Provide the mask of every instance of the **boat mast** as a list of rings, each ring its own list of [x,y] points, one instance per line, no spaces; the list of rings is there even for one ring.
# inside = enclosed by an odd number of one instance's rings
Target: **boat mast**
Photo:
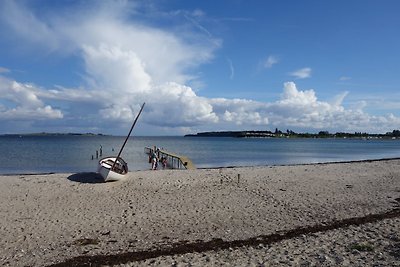
[[[118,154],[118,155],[115,160],[111,169],[111,171],[113,171],[116,164],[116,163],[120,157],[121,154],[128,140],[135,125],[144,107],[145,103],[143,103],[139,112],[134,121],[126,138]]]

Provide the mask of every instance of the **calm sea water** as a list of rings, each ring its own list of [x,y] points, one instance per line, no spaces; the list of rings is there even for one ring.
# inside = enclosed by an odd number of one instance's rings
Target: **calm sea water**
[[[128,163],[130,170],[143,170],[151,168],[147,161],[147,156],[144,152],[144,147],[159,146],[172,153],[189,157],[198,168],[212,167],[271,165],[278,165],[308,163],[342,161],[400,157],[400,140],[370,140],[348,139],[281,139],[277,138],[263,139],[253,139],[193,137],[131,137],[124,150],[122,156]],[[116,157],[125,137],[94,136],[0,136],[0,174],[9,174],[55,172],[90,172],[95,171],[97,166],[96,151],[102,147],[103,156],[115,155]],[[95,160],[91,159],[93,154]]]

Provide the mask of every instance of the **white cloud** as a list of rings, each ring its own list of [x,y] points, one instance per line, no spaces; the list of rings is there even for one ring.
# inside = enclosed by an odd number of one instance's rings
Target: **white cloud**
[[[311,68],[305,67],[307,68],[303,68],[290,73],[288,74],[294,77],[299,79],[303,79],[311,77],[311,70],[312,72]]]
[[[294,82],[288,82],[284,84],[284,91],[282,95],[282,100],[278,103],[293,105],[309,105],[315,103],[317,100],[314,90],[301,91],[297,90],[297,88]]]
[[[26,39],[33,43],[38,44],[36,43],[42,44],[44,39],[46,42],[46,49],[52,50],[59,46],[58,38],[54,38],[54,33],[49,25],[38,19],[34,15],[31,11],[22,5],[20,5],[15,1],[10,1],[6,0],[2,1],[0,11],[1,20],[5,21],[9,26],[12,29],[13,33]]]
[[[108,120],[127,121],[133,116],[135,106],[144,101],[148,102],[147,108],[150,123],[157,125],[194,125],[216,120],[211,107],[204,99],[195,95],[192,89],[183,85],[194,78],[187,71],[210,60],[213,55],[213,51],[219,47],[219,41],[208,36],[199,36],[190,32],[181,31],[177,34],[127,19],[126,10],[122,6],[129,3],[121,1],[114,5],[94,6],[92,10],[83,10],[67,17],[60,17],[41,21],[34,13],[15,3],[7,1],[7,7],[14,16],[21,19],[17,20],[6,14],[4,18],[16,32],[20,36],[31,43],[43,47],[50,46],[56,53],[80,55],[84,62],[85,78],[86,83],[80,88],[69,89],[65,88],[59,88],[38,92],[50,101],[58,100],[74,102],[91,102],[98,110],[99,117]],[[32,32],[44,33],[41,38],[37,38]],[[70,116],[83,117],[71,111]],[[203,15],[198,11],[193,14],[198,17]],[[65,41],[62,46],[57,40]],[[49,44],[50,39],[55,42]],[[90,114],[94,112],[87,110]],[[65,46],[70,47],[65,50]]]
[[[46,105],[38,96],[38,91],[41,91],[30,84],[22,84],[5,78],[0,76],[0,106],[1,104],[0,113],[0,120],[30,120],[37,119],[41,120],[46,119],[60,119],[64,117],[60,110],[52,108],[50,105]],[[3,103],[7,100],[7,104]]]
[[[229,123],[239,125],[241,130],[245,127],[255,127],[260,126],[272,128],[279,127],[301,129],[311,129],[320,130],[324,129],[334,131],[368,131],[383,132],[391,130],[394,126],[393,123],[400,123],[400,118],[391,114],[384,116],[373,116],[363,111],[364,105],[357,106],[352,109],[347,109],[341,104],[349,92],[344,92],[334,97],[331,102],[319,101],[314,90],[299,90],[294,82],[286,82],[280,99],[274,102],[266,103],[242,99],[235,99],[231,100],[222,98],[214,99],[210,99],[209,102],[213,107],[215,114],[220,118],[219,123]]]
[[[276,56],[272,56],[272,55],[268,57],[263,64],[263,67],[266,68],[271,68],[271,67],[279,62],[279,60]]]
[[[318,100],[313,90],[300,91],[293,82],[288,82],[284,84],[284,90],[280,100],[273,103],[269,106],[271,120],[274,124],[287,125],[298,127],[305,127],[307,126],[313,128],[331,128],[336,122],[332,119],[339,114],[343,114],[345,111],[338,100],[332,104]]]
[[[214,123],[218,122],[218,118],[213,111],[213,107],[209,104],[207,99],[197,96],[190,87],[185,86],[175,83],[166,83],[155,88],[156,93],[153,95],[149,95],[147,99],[150,107],[147,109],[146,120],[150,123],[160,126],[177,127],[186,127],[210,123]]]
[[[0,104],[0,120],[29,120],[60,119],[64,117],[62,111],[45,104],[46,100],[56,100],[68,103],[83,103],[79,106],[91,105],[97,107],[94,111],[89,109],[84,112],[89,116],[95,115],[96,111],[101,120],[97,123],[97,127],[102,127],[102,123],[108,124],[118,122],[130,123],[139,108],[139,101],[147,101],[145,112],[142,120],[148,124],[154,126],[181,129],[188,133],[192,127],[201,128],[206,126],[215,129],[221,125],[239,127],[238,129],[260,127],[264,129],[274,127],[317,129],[325,129],[335,131],[375,131],[379,132],[392,130],[394,124],[400,123],[400,119],[392,114],[385,116],[373,116],[364,112],[365,102],[353,107],[355,109],[345,109],[341,104],[348,93],[347,91],[335,97],[329,102],[319,101],[314,90],[299,90],[293,82],[285,83],[280,99],[274,102],[265,103],[253,100],[216,98],[209,99],[199,96],[189,87],[174,83],[166,83],[153,88],[148,92],[125,92],[125,98],[113,98],[113,92],[106,92],[88,91],[84,89],[73,89],[59,88],[51,90],[43,90],[31,85],[17,83],[2,77],[0,81],[0,90],[3,96],[0,100],[7,99],[15,104],[11,108]],[[84,119],[85,114],[68,114],[77,118]]]
[[[346,81],[351,80],[351,77],[345,76],[343,76],[338,79],[341,81]]]
[[[265,104],[258,102],[250,100],[242,99],[235,99],[215,98],[207,100],[212,106],[215,113],[218,117],[220,122],[226,122],[231,123],[237,125],[249,125],[247,126],[268,125],[268,119],[265,108]]]
[[[92,81],[92,86],[98,89],[105,90],[111,90],[115,98],[120,98],[129,93],[139,93],[148,92],[151,88],[151,77],[145,68],[145,64],[133,50],[124,51],[119,47],[111,47],[103,44],[99,47],[83,46],[83,54],[86,65],[86,71],[88,75],[88,79]]]

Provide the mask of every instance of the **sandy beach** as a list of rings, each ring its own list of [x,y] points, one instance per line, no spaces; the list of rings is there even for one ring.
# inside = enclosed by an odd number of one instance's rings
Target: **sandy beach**
[[[343,163],[210,169],[142,171],[129,173],[125,182],[102,183],[94,173],[0,176],[0,265],[5,266],[168,266],[209,266],[220,265],[251,266],[400,266],[400,159]]]

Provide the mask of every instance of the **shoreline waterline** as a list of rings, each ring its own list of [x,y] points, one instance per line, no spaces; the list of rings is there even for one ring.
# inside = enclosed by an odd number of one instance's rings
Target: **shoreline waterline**
[[[376,162],[383,161],[400,160],[400,157],[394,157],[390,158],[365,159],[345,161],[339,161],[317,162],[308,163],[288,164],[262,165],[252,165],[244,166],[246,165],[240,166],[242,165],[234,166],[235,165],[229,166],[203,167],[195,168],[199,170],[216,169],[221,169],[244,168],[249,168],[268,167],[301,166],[314,165],[337,164],[354,163],[371,162],[378,161]],[[0,173],[0,176],[22,176],[20,175],[29,176],[38,176],[58,174],[71,174],[76,173],[74,172],[39,172],[37,173],[31,172],[29,173]],[[128,173],[144,172],[152,169],[149,166],[149,169],[141,170],[137,170],[129,171]],[[82,172],[76,172],[77,173],[96,173],[96,169],[92,172],[88,171]],[[185,169],[175,170],[178,171],[186,171]],[[166,170],[159,169],[156,171],[164,171]]]

